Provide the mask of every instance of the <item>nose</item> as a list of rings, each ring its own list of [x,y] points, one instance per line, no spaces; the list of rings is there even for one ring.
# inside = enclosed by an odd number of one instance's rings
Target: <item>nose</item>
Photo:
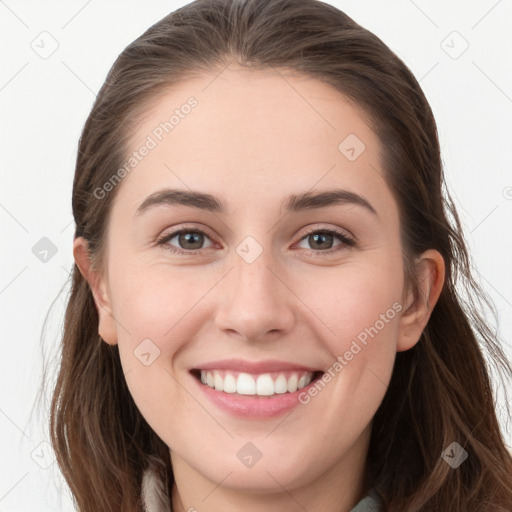
[[[294,298],[293,293],[287,285],[285,273],[273,264],[267,250],[263,252],[255,261],[249,263],[235,253],[234,258],[234,267],[221,283],[219,301],[215,321],[218,328],[232,336],[236,336],[246,341],[253,342],[258,342],[282,336],[291,330],[295,321],[293,304]]]

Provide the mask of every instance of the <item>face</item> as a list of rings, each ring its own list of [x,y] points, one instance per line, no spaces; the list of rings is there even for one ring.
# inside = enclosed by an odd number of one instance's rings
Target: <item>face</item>
[[[100,309],[100,333],[106,342],[118,345],[127,383],[142,416],[169,447],[175,471],[212,482],[224,481],[225,488],[259,491],[303,488],[323,475],[359,475],[368,446],[372,419],[387,389],[397,350],[405,350],[416,342],[422,326],[416,328],[404,282],[398,207],[383,176],[380,143],[364,113],[330,86],[311,78],[272,71],[247,71],[232,66],[219,75],[195,77],[156,98],[132,137],[130,155],[137,150],[137,162],[118,186],[109,221],[104,274],[94,290]],[[215,389],[200,381],[198,370],[209,368],[203,375]],[[213,197],[195,199],[184,196],[193,192]],[[177,108],[174,126],[164,125]],[[195,97],[194,107],[185,108],[189,97]]]

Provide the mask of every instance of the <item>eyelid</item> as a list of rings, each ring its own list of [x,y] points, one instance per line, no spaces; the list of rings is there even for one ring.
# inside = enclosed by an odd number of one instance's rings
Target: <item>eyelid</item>
[[[209,229],[204,227],[201,225],[193,223],[185,223],[180,224],[176,227],[169,228],[169,230],[164,234],[159,236],[159,238],[163,238],[168,236],[177,234],[185,230],[195,231],[202,232],[206,234],[211,238],[211,234]]]
[[[357,240],[355,236],[351,232],[344,228],[337,226],[330,226],[326,227],[325,225],[319,225],[315,225],[309,226],[305,228],[305,232],[300,239],[301,241],[304,237],[314,233],[321,232],[328,232],[337,234],[351,240],[355,243]]]

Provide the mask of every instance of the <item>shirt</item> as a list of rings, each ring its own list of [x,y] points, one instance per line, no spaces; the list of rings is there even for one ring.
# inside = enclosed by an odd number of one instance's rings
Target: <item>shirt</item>
[[[146,469],[143,474],[142,487],[142,501],[145,512],[172,512],[169,497],[164,484],[150,469]],[[381,512],[381,502],[377,493],[373,489],[362,499],[356,505],[350,512]]]

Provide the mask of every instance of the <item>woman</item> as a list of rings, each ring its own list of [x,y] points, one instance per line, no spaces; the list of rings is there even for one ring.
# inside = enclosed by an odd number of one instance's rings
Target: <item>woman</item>
[[[472,297],[481,293],[471,275],[467,251],[453,204],[445,191],[436,124],[419,84],[401,60],[379,39],[332,6],[313,0],[198,0],[166,16],[125,49],[114,64],[86,122],[80,142],[73,191],[75,269],[63,334],[62,362],[52,404],[51,434],[60,467],[81,511],[191,510],[458,511],[509,511],[512,507],[512,460],[499,430],[483,348],[491,353],[497,366],[510,374],[511,369],[486,322],[455,285],[460,282]]]

